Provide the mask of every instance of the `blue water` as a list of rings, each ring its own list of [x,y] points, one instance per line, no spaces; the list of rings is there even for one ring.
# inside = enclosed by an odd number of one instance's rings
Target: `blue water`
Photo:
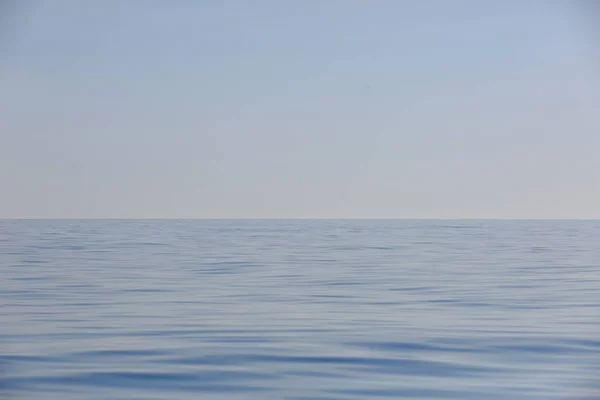
[[[600,344],[600,221],[250,221],[156,220],[22,221],[0,221],[0,319],[1,389],[10,399],[242,399],[246,400],[403,399],[599,399],[597,381]]]

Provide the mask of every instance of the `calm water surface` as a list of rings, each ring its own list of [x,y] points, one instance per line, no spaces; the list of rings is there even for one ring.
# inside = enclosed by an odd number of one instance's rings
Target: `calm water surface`
[[[1,397],[15,399],[201,399],[230,400],[418,399],[596,399],[600,340],[600,221],[241,221],[161,220],[20,221],[0,221],[0,327]]]

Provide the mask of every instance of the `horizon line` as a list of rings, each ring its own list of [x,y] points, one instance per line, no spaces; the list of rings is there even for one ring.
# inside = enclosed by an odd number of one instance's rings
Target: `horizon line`
[[[23,221],[27,220],[48,221],[55,221],[68,220],[73,221],[132,220],[181,221],[185,220],[208,221],[241,221],[245,220],[252,221],[299,221],[303,220],[310,221],[333,221],[337,220],[342,221],[358,220],[377,221],[437,221],[441,220],[452,221],[599,221],[600,218],[585,218],[563,217],[542,218],[530,217],[511,217],[507,218],[497,217],[486,217],[482,218],[466,217],[461,218],[451,217],[381,217],[377,218],[369,217],[283,217],[0,217],[0,221]]]

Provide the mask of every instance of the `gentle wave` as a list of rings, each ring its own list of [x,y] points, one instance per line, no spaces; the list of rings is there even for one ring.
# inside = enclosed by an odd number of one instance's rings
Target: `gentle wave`
[[[258,221],[113,221],[0,221],[0,323],[0,396],[18,399],[245,399],[333,400],[338,399],[599,399],[600,312],[600,245],[600,222],[591,221]]]

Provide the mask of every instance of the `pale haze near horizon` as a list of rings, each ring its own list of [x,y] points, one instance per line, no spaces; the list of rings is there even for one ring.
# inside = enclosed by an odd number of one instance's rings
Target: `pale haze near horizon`
[[[386,1],[337,0],[297,2],[263,1],[123,1],[83,2],[68,0],[17,2],[1,33],[0,104],[0,218],[600,218],[600,80],[595,37],[572,2]]]

